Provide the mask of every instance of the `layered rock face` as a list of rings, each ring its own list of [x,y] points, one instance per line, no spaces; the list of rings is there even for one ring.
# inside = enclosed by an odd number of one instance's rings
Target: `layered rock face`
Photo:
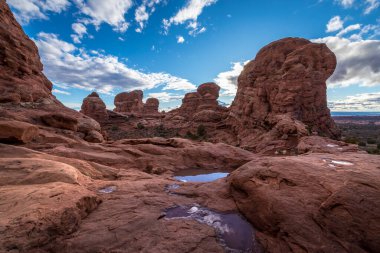
[[[330,116],[330,112],[327,107],[326,94],[326,81],[334,72],[336,65],[335,55],[323,44],[316,44],[304,39],[296,38],[287,38],[272,43],[260,50],[255,59],[246,65],[238,80],[238,91],[230,110],[229,120],[240,140],[242,146],[255,146],[253,142],[260,142],[256,138],[264,133],[271,132],[271,137],[266,136],[266,141],[277,139],[286,139],[293,136],[299,137],[313,132],[333,138],[338,137],[340,133]]]
[[[143,101],[143,92],[140,90],[137,90],[129,92],[124,92],[117,95],[114,100],[114,103],[116,107],[113,111],[125,114],[134,113],[140,113],[143,111],[144,105],[142,99]]]
[[[94,119],[99,122],[103,122],[107,121],[109,117],[107,111],[105,103],[103,101],[96,92],[93,92],[84,99],[81,108],[81,113],[82,113]]]
[[[38,50],[36,46],[23,31],[21,27],[14,18],[12,13],[7,5],[5,1],[0,1],[0,102],[12,102],[16,103],[23,102],[33,102],[43,98],[51,98],[52,83],[46,78],[42,72],[43,68],[38,54]]]
[[[6,2],[3,0],[0,3],[0,121],[4,130],[0,139],[5,142],[10,141],[17,141],[24,143],[37,139],[44,141],[47,139],[41,138],[37,138],[38,133],[51,136],[53,135],[68,134],[65,130],[70,130],[73,138],[78,139],[85,138],[89,135],[91,131],[100,131],[100,125],[93,120],[74,110],[67,108],[58,101],[51,93],[52,83],[46,78],[42,72],[43,68],[38,52],[37,48],[33,41],[29,39],[15,19]],[[21,123],[14,123],[18,121],[26,122],[35,126],[29,127]],[[45,128],[43,131],[35,131],[34,128]],[[15,124],[19,124],[12,130],[10,126]],[[58,139],[66,138],[62,136]],[[46,126],[52,127],[47,129]]]

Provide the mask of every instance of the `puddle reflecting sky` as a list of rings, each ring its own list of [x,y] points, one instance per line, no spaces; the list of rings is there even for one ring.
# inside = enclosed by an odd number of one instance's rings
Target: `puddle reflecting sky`
[[[223,171],[210,170],[198,169],[191,169],[187,170],[183,170],[176,173],[175,172],[174,178],[180,181],[185,182],[209,182],[214,181],[218,179],[227,177],[230,173],[231,172]]]

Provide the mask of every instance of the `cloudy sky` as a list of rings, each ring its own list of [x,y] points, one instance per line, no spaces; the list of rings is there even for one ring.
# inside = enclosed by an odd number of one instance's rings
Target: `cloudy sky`
[[[338,60],[338,68],[328,82],[328,98],[330,108],[334,111],[380,111],[380,0],[269,0],[265,1],[253,0],[67,0],[7,0],[27,34],[36,42],[45,67],[44,72],[54,84],[54,94],[69,107],[78,109],[84,97],[94,90],[99,92],[109,108],[113,109],[113,98],[118,92],[143,89],[145,98],[156,97],[161,100],[161,109],[173,108],[179,105],[184,94],[191,91],[204,82],[214,81],[222,87],[220,101],[229,104],[236,93],[236,80],[245,63],[254,58],[259,49],[271,42],[286,37],[302,37],[318,42],[325,43],[336,53]]]

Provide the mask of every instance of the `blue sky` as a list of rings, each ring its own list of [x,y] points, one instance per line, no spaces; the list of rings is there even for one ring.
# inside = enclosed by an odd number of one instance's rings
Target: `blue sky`
[[[44,72],[54,84],[54,94],[67,106],[78,109],[84,97],[94,90],[99,92],[109,108],[113,109],[113,98],[118,92],[143,89],[145,98],[156,97],[161,100],[160,109],[172,108],[179,105],[184,94],[191,91],[204,82],[215,81],[222,87],[220,100],[230,104],[236,91],[236,79],[247,61],[253,59],[260,48],[273,41],[286,37],[302,37],[327,44],[336,54],[339,64],[335,74],[328,81],[328,97],[330,108],[334,111],[380,111],[380,0],[294,0],[290,1],[276,0],[259,1],[251,0],[66,0],[7,0],[27,34],[36,41],[45,68]]]

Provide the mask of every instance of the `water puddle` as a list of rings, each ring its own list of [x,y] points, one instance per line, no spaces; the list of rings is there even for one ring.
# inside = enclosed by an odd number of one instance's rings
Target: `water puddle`
[[[183,170],[176,173],[175,172],[174,178],[182,182],[209,182],[214,181],[218,179],[227,177],[230,173],[225,171],[220,172],[222,171],[215,172],[215,170],[194,169],[190,169],[186,170]]]
[[[100,193],[108,194],[113,192],[116,191],[117,187],[115,186],[109,186],[105,187],[99,190],[99,194]]]
[[[193,219],[200,223],[205,224],[214,228],[219,241],[226,250],[227,253],[259,253],[264,252],[255,239],[255,232],[251,224],[247,221],[238,213],[224,213],[216,212],[196,205],[191,206],[179,206],[167,209],[165,215],[166,219]]]
[[[330,162],[337,165],[350,166],[355,165],[353,163],[345,161],[339,161],[333,160]]]
[[[354,164],[354,163],[347,161],[336,160],[328,159],[323,159],[323,163],[324,162],[328,164],[328,166],[333,168],[339,166],[353,166]]]

